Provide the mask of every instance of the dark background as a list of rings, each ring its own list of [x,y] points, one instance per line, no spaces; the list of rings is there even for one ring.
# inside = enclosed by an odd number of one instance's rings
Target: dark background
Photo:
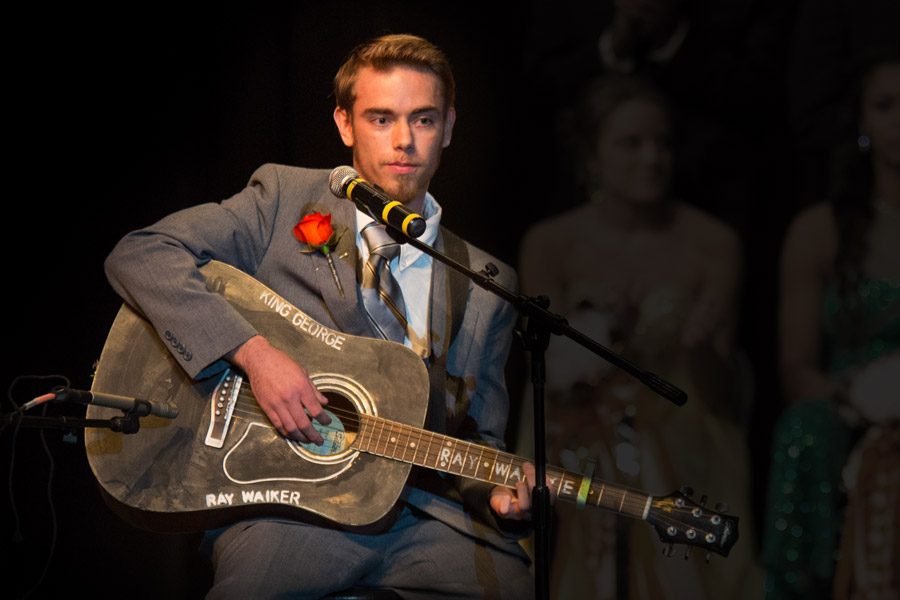
[[[514,265],[521,236],[529,225],[576,202],[555,179],[562,150],[554,145],[550,109],[580,72],[557,70],[590,35],[591,14],[579,15],[574,6],[498,2],[491,18],[446,3],[340,2],[301,8],[274,4],[258,8],[199,10],[145,3],[129,15],[78,9],[32,14],[8,25],[23,42],[5,42],[6,222],[2,243],[7,262],[6,355],[1,382],[9,387],[17,376],[63,374],[78,388],[90,388],[90,376],[120,302],[104,279],[103,259],[122,235],[185,206],[226,198],[242,188],[255,168],[268,161],[329,169],[351,161],[332,123],[332,76],[353,46],[377,34],[409,32],[425,36],[447,52],[457,76],[459,124],[431,190],[445,207],[444,225]],[[35,598],[77,592],[93,597],[197,597],[206,589],[209,574],[195,553],[196,535],[165,535],[136,530],[119,519],[103,504],[85,458],[82,437],[67,442],[58,430],[45,432],[52,465],[36,429],[3,430],[0,474],[10,485],[2,500],[2,546],[9,555],[3,586],[20,595],[39,582],[52,548],[52,559]],[[732,207],[708,198],[700,204],[735,225],[745,244],[747,270],[741,340],[756,370],[756,403],[749,434],[754,453],[758,499],[765,480],[769,428],[780,402],[773,376],[775,266],[779,240],[787,220],[803,201],[796,195],[787,146],[772,133],[783,129],[779,86],[761,95],[775,101],[760,114],[731,116],[765,124],[753,147],[766,149],[748,203]],[[786,40],[794,5],[786,3],[769,24],[777,42]],[[19,405],[59,382],[18,383],[11,396]],[[786,61],[787,43],[766,45],[764,59],[777,67]],[[83,408],[52,405],[48,414],[81,416]],[[738,10],[764,3],[734,2]],[[52,470],[52,507],[46,496]],[[547,70],[561,76],[551,83]]]
[[[432,189],[438,198],[447,198],[446,225],[514,264],[517,241],[528,218],[522,197],[509,188],[520,176],[515,157],[527,135],[521,129],[523,106],[512,99],[523,93],[521,31],[528,15],[481,21],[437,3],[359,2],[297,8],[281,5],[210,12],[147,3],[134,17],[105,11],[38,14],[18,25],[26,42],[7,54],[7,204],[11,209],[3,241],[10,294],[2,384],[8,387],[16,376],[62,374],[77,388],[90,389],[90,375],[120,302],[105,280],[102,261],[122,235],[182,207],[226,198],[243,188],[255,168],[268,161],[329,169],[352,161],[333,124],[332,77],[353,46],[381,33],[413,32],[432,40],[451,57],[459,89],[459,125]],[[58,529],[51,563],[36,598],[76,592],[92,597],[200,597],[210,577],[196,554],[197,536],[157,534],[134,529],[114,515],[102,501],[84,455],[83,438],[68,444],[56,429],[45,432],[53,464],[52,510],[46,496],[51,467],[36,429],[2,432],[2,478],[5,484],[12,463],[14,474],[2,496],[2,547],[9,556],[0,593],[23,594],[38,582],[51,550],[53,509]],[[60,382],[19,383],[11,394],[18,405]],[[82,416],[84,408],[53,405],[48,414]]]

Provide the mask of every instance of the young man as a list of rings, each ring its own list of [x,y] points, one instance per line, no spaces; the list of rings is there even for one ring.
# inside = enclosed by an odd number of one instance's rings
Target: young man
[[[259,405],[278,432],[306,444],[323,442],[309,417],[327,425],[326,402],[301,364],[271,344],[220,295],[208,292],[198,268],[212,258],[232,265],[260,280],[326,328],[374,338],[381,331],[367,312],[356,273],[363,277],[370,241],[366,229],[372,219],[329,191],[329,172],[266,164],[254,174],[247,188],[227,201],[190,208],[125,237],[107,259],[107,272],[114,288],[149,319],[188,375],[199,380],[232,364],[246,374]],[[522,483],[514,490],[427,472],[413,477],[401,496],[396,519],[387,531],[370,535],[285,520],[262,519],[242,522],[208,535],[216,574],[210,598],[317,597],[355,584],[395,588],[407,597],[528,597],[533,591],[526,557],[515,539],[530,511],[529,489]],[[427,227],[420,239],[440,250],[452,251],[477,268],[490,261],[500,265],[499,284],[516,286],[512,269],[439,227],[441,208],[427,190],[443,149],[450,144],[455,119],[453,78],[443,52],[419,37],[404,35],[381,37],[357,48],[337,73],[335,123],[360,175],[426,218]],[[516,314],[507,303],[460,277],[409,245],[389,261],[405,303],[402,341],[425,359],[431,381],[427,427],[492,446],[502,446],[508,410],[503,374]],[[321,253],[301,253],[293,228],[306,214],[330,214],[333,228],[345,231],[333,253],[334,273]]]

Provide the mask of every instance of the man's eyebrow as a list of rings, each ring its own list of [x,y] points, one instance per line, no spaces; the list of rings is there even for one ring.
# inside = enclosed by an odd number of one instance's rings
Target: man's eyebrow
[[[368,116],[379,115],[395,116],[397,113],[391,109],[387,108],[372,107],[363,110],[363,114]],[[415,109],[410,113],[414,115],[433,112],[439,112],[439,108],[435,106],[425,106]]]
[[[412,111],[412,114],[420,114],[432,112],[439,112],[440,109],[436,106],[429,105],[424,107],[418,108]]]

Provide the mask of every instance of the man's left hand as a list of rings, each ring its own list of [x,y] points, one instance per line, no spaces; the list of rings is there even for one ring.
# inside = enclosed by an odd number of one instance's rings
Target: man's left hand
[[[523,467],[527,480],[517,483],[515,489],[502,486],[496,486],[491,490],[490,499],[491,509],[500,517],[505,519],[522,520],[531,518],[531,493],[534,487],[535,477],[534,464],[526,463]]]

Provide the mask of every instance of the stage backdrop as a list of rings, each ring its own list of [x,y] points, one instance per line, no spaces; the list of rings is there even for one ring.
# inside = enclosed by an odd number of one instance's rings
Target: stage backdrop
[[[6,325],[1,384],[9,386],[17,376],[62,374],[77,388],[90,388],[92,368],[121,302],[106,282],[102,261],[121,236],[180,208],[226,198],[240,190],[258,165],[273,162],[328,169],[352,162],[333,125],[332,77],[352,47],[378,34],[410,32],[424,36],[446,50],[456,73],[458,123],[431,190],[444,205],[444,225],[514,265],[521,236],[529,225],[580,200],[568,194],[569,183],[554,179],[560,148],[553,145],[553,105],[568,89],[549,89],[534,61],[552,39],[565,41],[570,26],[584,34],[587,21],[577,11],[525,10],[516,2],[501,2],[490,19],[446,2],[353,2],[333,3],[276,3],[264,8],[201,10],[147,2],[121,14],[89,8],[39,9],[9,25],[20,43],[5,45],[5,224],[0,241],[5,259]],[[81,433],[46,432],[52,463],[36,430],[6,431],[0,437],[0,477],[11,484],[0,503],[0,544],[10,557],[0,595],[20,596],[40,580],[51,546],[54,554],[36,598],[77,592],[92,598],[196,598],[207,589],[209,572],[196,553],[197,535],[164,535],[137,530],[116,518],[103,503],[86,462]],[[755,264],[764,286],[752,289],[754,320],[746,343],[760,360],[762,389],[766,390],[771,308],[769,261],[775,245],[765,242]],[[782,219],[767,220],[763,210],[750,225],[757,241],[777,237]],[[19,405],[59,382],[20,383],[11,392]],[[524,383],[521,356],[512,357],[514,401]],[[50,414],[81,416],[84,408],[52,406]],[[784,207],[775,196],[760,205]],[[570,260],[560,239],[560,260]],[[47,500],[51,472],[53,506]]]

